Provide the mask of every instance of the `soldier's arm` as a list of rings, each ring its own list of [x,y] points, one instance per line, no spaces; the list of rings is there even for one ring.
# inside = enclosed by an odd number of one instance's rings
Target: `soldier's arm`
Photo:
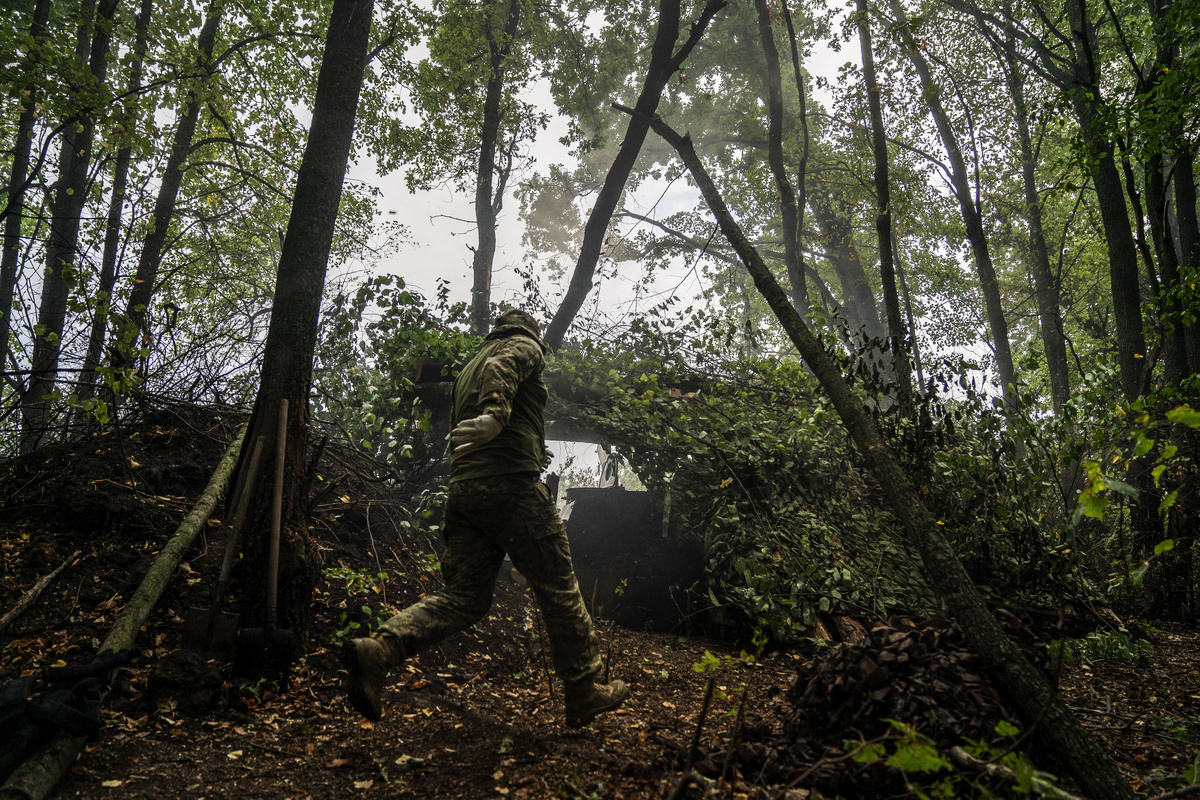
[[[496,417],[502,424],[507,425],[516,393],[521,382],[543,369],[545,361],[541,348],[532,338],[517,335],[508,338],[492,357],[488,358],[484,365],[478,400],[479,404],[485,413]]]

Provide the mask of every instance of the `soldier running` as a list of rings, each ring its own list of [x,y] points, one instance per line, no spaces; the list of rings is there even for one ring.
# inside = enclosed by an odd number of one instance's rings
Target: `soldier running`
[[[407,658],[474,624],[486,614],[492,602],[495,579],[506,553],[532,587],[547,626],[554,669],[565,685],[566,725],[583,727],[600,714],[617,708],[630,694],[623,680],[600,685],[594,682],[601,668],[599,644],[573,570],[565,529],[548,489],[538,478],[546,462],[544,411],[548,393],[542,377],[545,350],[536,321],[524,311],[510,310],[500,316],[481,348],[456,378],[452,395],[451,472],[444,533],[447,546],[441,562],[447,586],[389,619],[374,637],[351,640],[342,652],[349,674],[347,690],[351,705],[369,720],[380,720],[386,672]]]

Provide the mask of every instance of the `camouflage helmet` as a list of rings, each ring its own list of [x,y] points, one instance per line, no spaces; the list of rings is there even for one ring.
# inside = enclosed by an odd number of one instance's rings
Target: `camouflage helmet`
[[[502,313],[497,317],[493,326],[493,332],[516,333],[510,330],[504,331],[501,329],[519,328],[541,344],[540,327],[531,315],[521,309],[511,309]]]

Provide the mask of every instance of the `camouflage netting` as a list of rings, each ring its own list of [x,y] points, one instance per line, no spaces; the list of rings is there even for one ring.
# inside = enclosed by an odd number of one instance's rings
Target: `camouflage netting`
[[[710,525],[704,535],[708,567],[708,597],[723,624],[745,623],[781,639],[797,634],[817,635],[819,613],[844,613],[864,620],[902,614],[920,617],[934,613],[935,597],[923,574],[919,558],[901,541],[895,519],[871,503],[856,503],[849,511],[840,499],[818,506],[799,501],[766,519],[743,520],[740,526]]]
[[[784,731],[791,738],[832,738],[839,742],[851,730],[869,740],[888,731],[888,718],[912,724],[919,732],[945,746],[966,739],[987,741],[993,739],[996,725],[1002,720],[1014,723],[1017,718],[983,669],[980,660],[970,651],[957,624],[940,615],[921,623],[899,622],[894,625],[878,624],[858,643],[827,648],[819,657],[801,666],[788,696],[795,708],[785,722]],[[1020,620],[1004,610],[996,611],[999,622],[1025,655],[1055,684],[1046,649]]]
[[[789,707],[782,725],[748,730],[734,755],[741,773],[772,783],[788,784],[800,780],[827,793],[847,797],[909,795],[902,772],[888,766],[884,757],[861,763],[850,756],[865,742],[886,742],[883,752],[891,753],[901,735],[890,719],[933,741],[940,752],[973,741],[986,742],[1004,751],[1013,742],[996,731],[1002,721],[1024,730],[1000,692],[967,647],[959,628],[942,614],[920,623],[900,620],[874,626],[859,643],[831,645],[799,666],[792,686],[783,697]],[[1046,650],[1019,619],[1000,609],[996,617],[1024,655],[1052,679]],[[722,764],[728,752],[728,743],[712,742],[704,754],[709,763]]]

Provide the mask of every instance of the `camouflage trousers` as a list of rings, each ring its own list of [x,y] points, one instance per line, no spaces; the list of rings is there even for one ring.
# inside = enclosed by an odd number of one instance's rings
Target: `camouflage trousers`
[[[573,570],[565,529],[547,488],[534,477],[502,476],[451,483],[446,509],[445,536],[447,546],[441,562],[446,588],[430,595],[388,620],[380,630],[398,655],[408,657],[474,624],[486,614],[492,603],[495,581],[506,553],[531,586],[546,624],[555,672],[567,683],[590,680],[600,671],[599,644]]]

